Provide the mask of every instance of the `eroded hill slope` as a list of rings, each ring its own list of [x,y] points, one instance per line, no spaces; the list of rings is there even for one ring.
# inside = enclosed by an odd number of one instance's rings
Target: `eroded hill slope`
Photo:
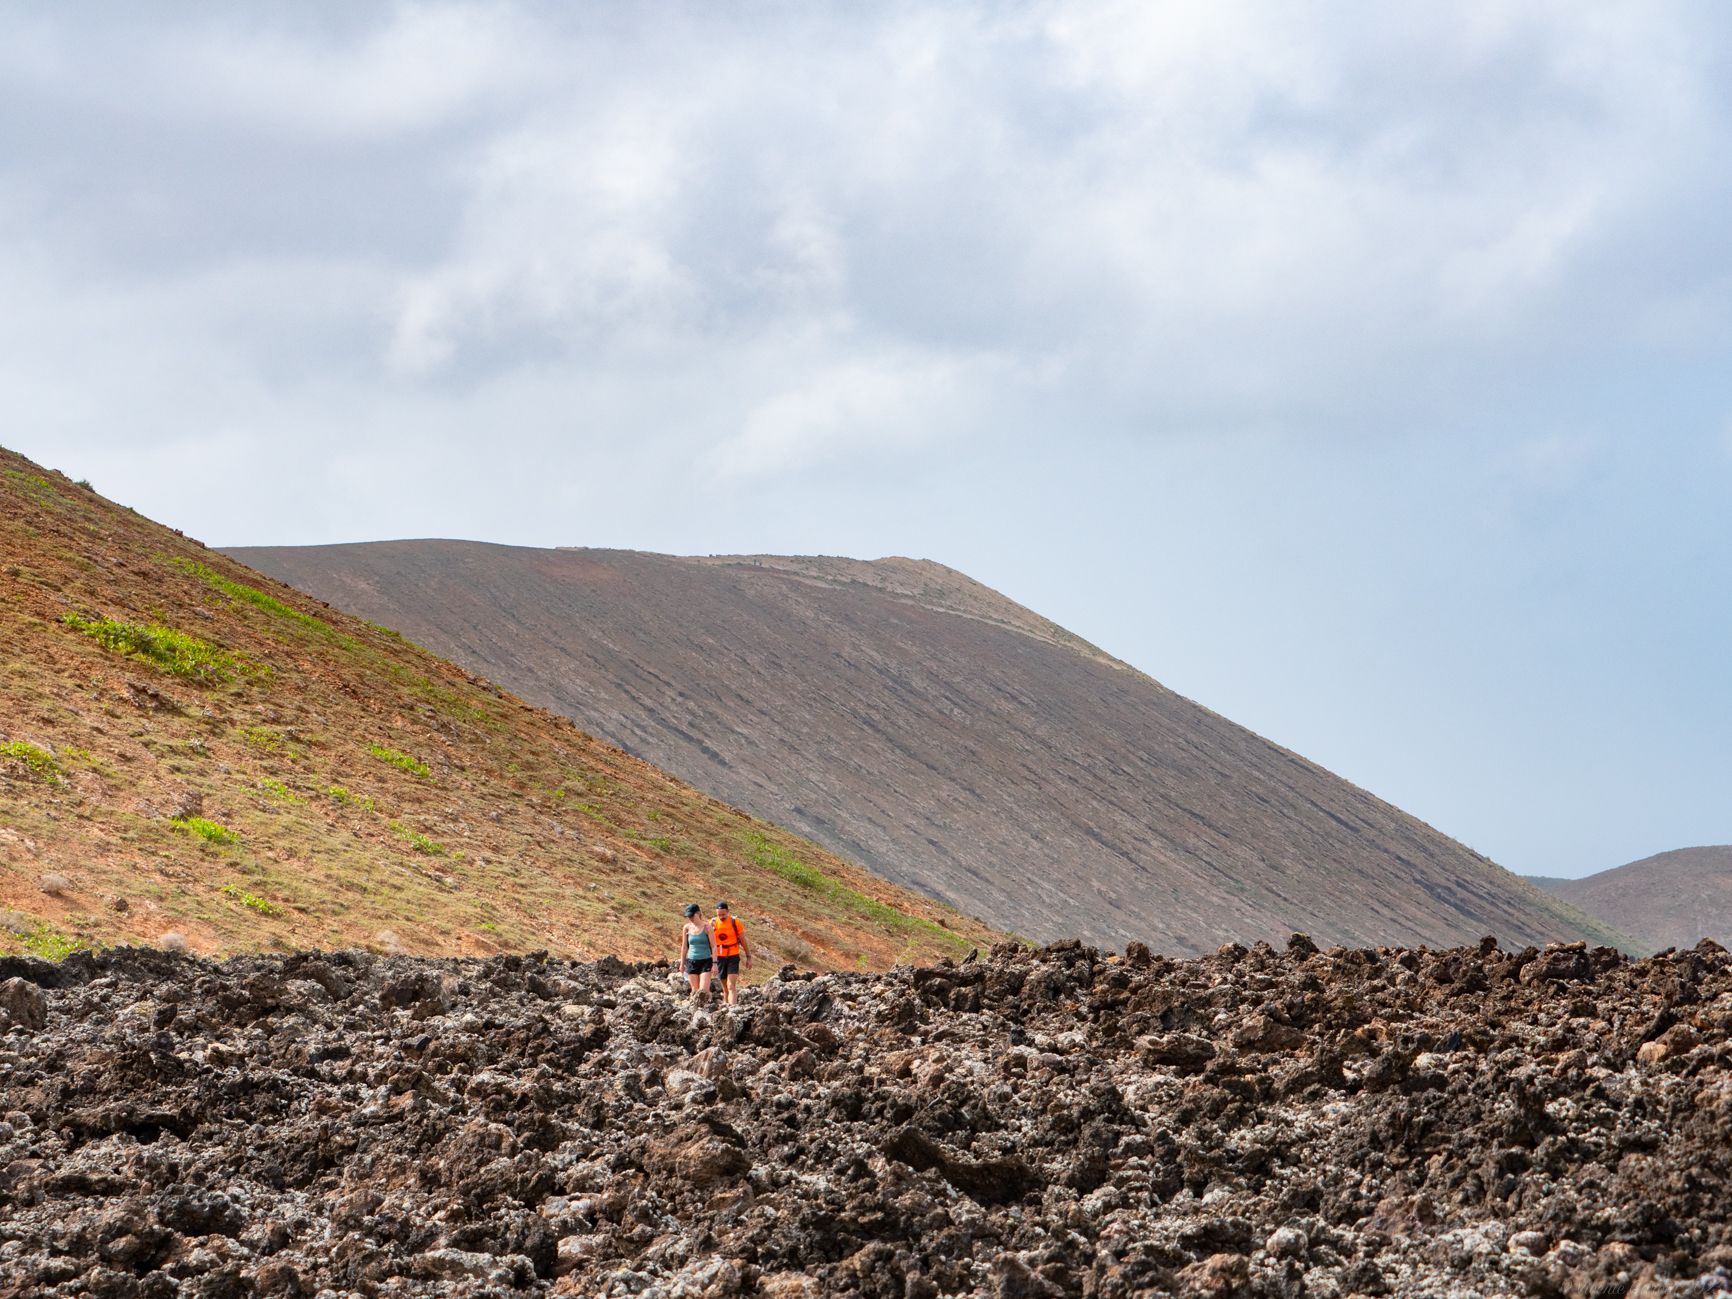
[[[1448,944],[1494,933],[1512,942],[1583,937],[1617,942],[1611,931],[1409,815],[1171,691],[995,592],[941,565],[916,561],[747,556],[688,559],[624,551],[527,549],[448,540],[232,552],[336,604],[390,624],[723,798],[803,833],[890,878],[1014,930],[1043,938],[1078,935],[1115,946],[1136,939],[1176,953],[1305,929],[1334,941]]]
[[[0,946],[55,953],[79,942],[155,941],[174,931],[200,951],[356,945],[440,954],[527,950],[672,958],[682,902],[730,897],[762,952],[761,971],[782,962],[855,968],[969,949],[992,932],[706,795],[379,627],[330,609],[11,453],[0,451],[0,913]]]

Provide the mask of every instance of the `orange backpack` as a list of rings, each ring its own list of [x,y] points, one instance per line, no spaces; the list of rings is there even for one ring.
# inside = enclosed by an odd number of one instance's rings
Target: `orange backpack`
[[[717,955],[721,957],[739,956],[741,949],[742,926],[738,920],[730,916],[725,919],[717,919],[713,926],[717,944]]]

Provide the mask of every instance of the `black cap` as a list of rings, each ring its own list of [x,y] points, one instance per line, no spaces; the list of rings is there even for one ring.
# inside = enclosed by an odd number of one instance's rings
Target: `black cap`
[[[719,900],[715,905],[715,909],[720,910],[730,909],[727,900]]]
[[[684,914],[689,917],[699,914],[701,909],[699,905],[695,903],[691,903],[686,906]]]

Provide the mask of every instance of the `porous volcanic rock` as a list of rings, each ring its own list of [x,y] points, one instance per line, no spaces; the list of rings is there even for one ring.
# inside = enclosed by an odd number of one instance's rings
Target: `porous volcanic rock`
[[[1244,946],[1177,963],[1134,949],[1123,959],[1071,942],[883,975],[781,973],[729,1011],[687,1003],[661,967],[526,957],[440,960],[341,953],[236,958],[222,964],[140,948],[0,965],[44,994],[45,1019],[25,1012],[0,1033],[0,1296],[640,1295],[645,1296],[1089,1296],[1674,1295],[1732,1292],[1731,958],[1714,943],[1634,963],[1608,949],[1499,950],[1493,942],[1445,951]]]

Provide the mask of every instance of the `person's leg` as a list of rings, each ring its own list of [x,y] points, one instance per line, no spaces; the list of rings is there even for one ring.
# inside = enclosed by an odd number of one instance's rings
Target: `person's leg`
[[[694,995],[699,991],[700,980],[701,976],[688,972],[686,975],[689,990],[689,994]]]
[[[707,971],[698,976],[694,988],[701,1001],[709,995],[712,978],[712,974]]]

